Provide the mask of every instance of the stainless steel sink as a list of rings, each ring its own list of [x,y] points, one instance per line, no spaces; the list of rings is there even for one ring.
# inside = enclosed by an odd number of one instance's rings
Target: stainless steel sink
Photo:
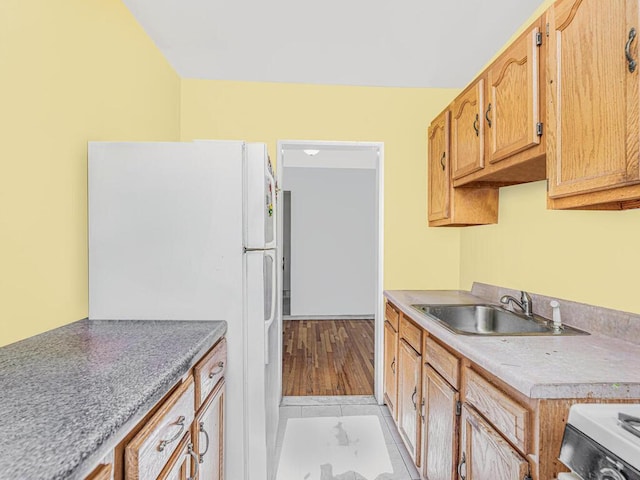
[[[431,317],[442,325],[455,333],[467,335],[518,336],[539,335],[588,335],[588,333],[563,324],[559,330],[554,329],[553,323],[546,319],[536,315],[530,317],[512,312],[495,305],[412,305],[416,310]]]

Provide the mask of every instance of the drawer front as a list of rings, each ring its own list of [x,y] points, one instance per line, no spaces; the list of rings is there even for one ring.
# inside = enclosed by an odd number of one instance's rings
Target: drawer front
[[[219,381],[224,375],[226,367],[227,347],[227,343],[225,338],[216,344],[213,348],[194,368],[196,385],[195,389],[196,393],[196,411],[204,403],[210,393],[212,392]]]
[[[190,375],[165,402],[127,446],[125,450],[125,473],[126,480],[155,480],[166,465],[172,455],[188,432],[195,415],[194,404],[194,381]]]
[[[400,336],[420,354],[422,350],[422,330],[418,327],[412,323],[402,315],[400,318]]]
[[[459,389],[460,360],[455,355],[451,353],[431,338],[425,338],[425,360],[452,386],[456,389]]]
[[[529,443],[529,434],[528,430],[529,420],[529,414],[528,410],[468,367],[466,370],[465,401],[474,407],[523,453],[528,453]]]
[[[399,313],[392,305],[388,303],[386,304],[385,317],[388,321],[397,333],[399,326]]]

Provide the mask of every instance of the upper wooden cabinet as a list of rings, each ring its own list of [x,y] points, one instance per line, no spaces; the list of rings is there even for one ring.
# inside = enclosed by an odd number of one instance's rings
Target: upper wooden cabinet
[[[498,190],[494,188],[481,187],[477,188],[454,189],[451,178],[450,136],[451,124],[451,112],[447,109],[434,119],[428,130],[428,175],[427,186],[428,218],[429,226],[459,226],[497,223],[498,217]],[[462,129],[461,115],[458,120],[458,129]],[[467,110],[468,103],[461,110]],[[463,134],[459,131],[459,139]],[[473,121],[471,125],[473,135],[473,125]]]
[[[453,114],[451,124],[452,179],[456,179],[475,172],[484,168],[484,123],[481,118],[484,107],[484,79],[479,79],[468,87],[463,93],[454,100],[452,107]]]
[[[640,133],[639,110],[638,32],[639,24],[637,0],[560,0],[546,13],[549,26],[548,71],[548,132],[547,142],[550,208],[590,208],[611,209],[640,207],[639,137]]]
[[[450,128],[450,112],[447,110],[437,117],[431,124],[428,131],[428,218],[429,222],[434,222],[439,220],[448,219],[450,215],[450,208],[451,186],[449,178],[450,172],[450,140],[449,136]]]
[[[544,128],[544,70],[541,66],[543,38],[542,20],[538,20],[522,34],[460,95],[453,101],[452,140],[453,182],[455,187],[464,186],[503,186],[546,179],[545,143],[542,139]],[[460,120],[459,125],[455,122],[457,116]]]
[[[523,35],[518,38],[492,65],[487,71],[488,104],[485,109],[484,119],[487,129],[488,159],[490,163],[499,162],[515,154],[531,149],[534,157],[544,153],[541,140],[543,126],[540,113],[540,76],[539,53],[542,37],[539,26],[537,23]]]

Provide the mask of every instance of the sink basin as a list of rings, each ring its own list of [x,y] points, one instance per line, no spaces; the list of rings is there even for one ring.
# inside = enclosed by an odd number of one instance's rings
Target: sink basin
[[[566,325],[562,326],[560,330],[555,330],[551,321],[536,315],[530,317],[512,312],[495,305],[412,305],[416,310],[431,317],[442,325],[455,333],[467,335],[518,336],[539,335],[588,335],[588,333]]]

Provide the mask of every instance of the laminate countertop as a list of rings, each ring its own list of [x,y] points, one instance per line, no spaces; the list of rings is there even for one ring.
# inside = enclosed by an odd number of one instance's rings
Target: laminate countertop
[[[405,314],[430,334],[479,366],[502,380],[530,398],[640,398],[640,345],[596,333],[585,336],[472,336],[455,334],[432,319],[413,308],[411,304],[467,304],[494,303],[465,291],[385,291],[385,296]]]
[[[85,319],[4,347],[0,348],[0,480],[51,480],[84,478],[122,439],[144,416],[194,365],[226,332],[226,321],[160,321],[90,320]]]

